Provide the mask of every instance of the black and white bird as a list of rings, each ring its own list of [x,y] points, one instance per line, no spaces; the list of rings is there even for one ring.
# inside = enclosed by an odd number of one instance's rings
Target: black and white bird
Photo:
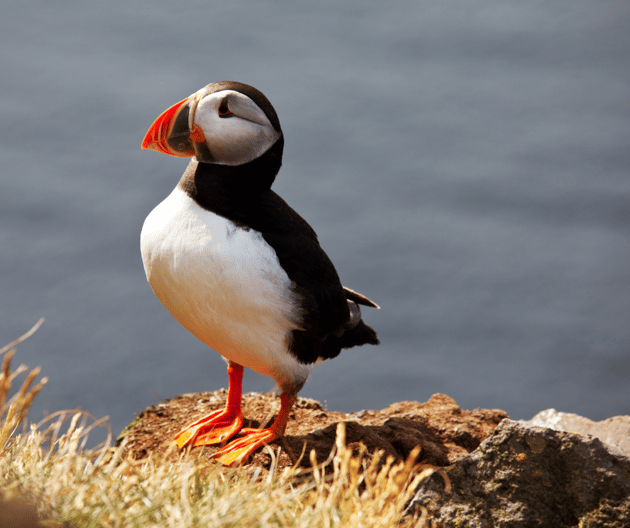
[[[147,279],[158,299],[181,325],[228,360],[229,389],[226,408],[204,417],[182,430],[174,439],[180,447],[221,443],[239,435],[214,456],[227,465],[243,462],[258,448],[282,436],[297,395],[317,362],[336,357],[343,348],[379,343],[376,332],[362,321],[359,305],[379,307],[362,295],[342,286],[334,266],[320,246],[315,231],[270,188],[281,166],[284,140],[278,117],[269,100],[258,90],[244,83],[221,81],[205,87],[163,112],[148,130],[141,147],[177,157],[193,157],[174,191],[147,216],[141,233],[141,252]],[[281,408],[272,426],[266,430],[243,428],[241,397],[244,366],[272,378],[281,389]]]

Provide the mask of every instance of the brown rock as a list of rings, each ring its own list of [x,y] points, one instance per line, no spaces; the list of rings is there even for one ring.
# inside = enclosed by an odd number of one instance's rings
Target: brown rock
[[[327,411],[315,400],[299,398],[293,410],[284,438],[257,452],[246,466],[246,471],[257,474],[261,467],[268,468],[274,455],[280,468],[292,465],[299,459],[302,466],[310,467],[309,453],[313,449],[319,464],[329,459],[335,444],[337,423],[344,422],[346,426],[346,445],[373,452],[380,450],[397,460],[405,460],[416,444],[421,446],[420,462],[444,467],[451,483],[451,493],[445,493],[443,479],[436,475],[423,482],[406,512],[411,515],[426,506],[433,521],[439,525],[482,528],[498,527],[542,527],[567,528],[580,525],[591,528],[630,528],[630,460],[617,448],[592,437],[510,421],[502,410],[464,411],[447,395],[437,394],[425,403],[399,401],[382,410],[366,410],[351,414]],[[139,460],[154,453],[180,456],[171,438],[193,420],[225,405],[226,390],[212,393],[189,394],[163,402],[144,411],[120,435],[116,444],[124,443],[125,454]],[[267,426],[279,409],[276,396],[251,393],[243,396],[243,408],[247,427]],[[209,456],[219,448],[212,446],[191,449],[200,466],[217,464]],[[564,426],[576,429],[576,422],[565,422]],[[604,422],[619,425],[615,419]]]
[[[34,501],[25,495],[13,489],[0,490],[0,527],[5,528],[44,528],[45,525],[40,524],[37,509]]]
[[[380,411],[366,410],[351,414],[327,411],[315,400],[300,397],[294,407],[284,438],[272,443],[270,447],[279,453],[279,466],[284,467],[294,464],[304,451],[300,464],[310,467],[309,452],[314,449],[319,463],[324,462],[329,456],[335,444],[336,424],[341,421],[346,422],[346,444],[352,445],[364,444],[370,454],[379,449],[398,460],[405,460],[416,444],[421,446],[420,462],[443,466],[451,464],[474,450],[508,414],[498,410],[483,410],[465,411],[459,408],[454,400],[445,395],[435,394],[427,403],[409,402],[398,402]],[[225,405],[226,390],[211,393],[189,394],[171,399],[145,410],[121,434],[117,441],[118,446],[125,439],[125,450],[133,459],[141,459],[152,453],[165,453],[173,448],[173,436],[192,421]],[[250,393],[243,396],[243,408],[247,426],[254,427],[265,426],[278,412],[278,398],[267,394]],[[191,450],[199,457],[199,463],[217,464],[208,457],[219,449],[213,446],[205,446]],[[255,454],[249,464],[268,467],[272,457],[263,449]],[[247,418],[257,418],[248,423]]]

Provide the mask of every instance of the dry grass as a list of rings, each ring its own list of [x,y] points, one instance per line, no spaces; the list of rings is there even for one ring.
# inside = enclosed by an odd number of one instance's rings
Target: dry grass
[[[354,527],[433,526],[424,511],[420,518],[402,517],[404,510],[420,481],[437,471],[448,481],[444,472],[434,468],[418,468],[414,463],[417,452],[401,465],[380,460],[378,456],[368,457],[364,452],[354,453],[345,447],[344,427],[338,428],[336,453],[326,467],[315,465],[308,472],[294,468],[282,471],[274,469],[253,479],[238,469],[228,470],[220,466],[198,471],[194,456],[182,455],[174,461],[155,456],[138,462],[120,458],[121,449],[104,445],[88,450],[85,445],[89,432],[100,423],[79,412],[57,413],[43,422],[24,428],[29,405],[46,380],[32,386],[39,369],[28,372],[22,386],[9,398],[12,383],[19,374],[29,370],[21,366],[12,374],[9,367],[16,341],[0,351],[0,355],[6,353],[0,378],[0,526],[4,527],[161,527],[211,528],[216,527]],[[35,518],[35,507],[41,520],[39,525]]]

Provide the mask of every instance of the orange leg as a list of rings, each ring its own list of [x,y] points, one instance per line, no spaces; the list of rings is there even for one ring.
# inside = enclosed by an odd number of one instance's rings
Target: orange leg
[[[281,396],[281,407],[279,413],[271,427],[267,429],[256,429],[248,428],[242,429],[240,434],[241,438],[236,439],[212,456],[225,465],[230,466],[235,464],[244,462],[255,450],[274,440],[283,436],[289,417],[291,409],[297,398],[297,394],[287,394],[283,393]]]
[[[220,443],[229,439],[241,430],[243,425],[243,417],[241,405],[243,366],[229,361],[228,366],[229,385],[227,403],[224,410],[214,412],[189,425],[175,437],[175,441],[180,448],[190,445],[196,446]]]

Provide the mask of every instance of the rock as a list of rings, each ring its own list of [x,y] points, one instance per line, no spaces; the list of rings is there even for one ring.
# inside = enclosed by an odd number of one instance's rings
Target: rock
[[[346,425],[346,441],[348,445],[363,443],[370,454],[379,449],[397,460],[405,460],[415,446],[421,445],[420,462],[442,466],[450,464],[472,452],[495,428],[507,415],[504,411],[477,409],[473,411],[462,410],[451,397],[437,393],[425,403],[411,402],[398,402],[382,410],[364,410],[354,414],[326,411],[318,401],[306,398],[298,398],[291,415],[284,438],[274,442],[270,446],[278,455],[279,467],[292,466],[304,452],[300,464],[310,468],[309,452],[314,449],[319,464],[327,460],[335,444],[337,422],[343,421]],[[211,393],[188,394],[163,402],[144,411],[118,436],[117,445],[124,441],[126,453],[137,460],[155,453],[169,453],[174,444],[172,437],[189,423],[210,412],[224,406],[227,393],[222,390]],[[247,426],[256,427],[267,423],[278,411],[278,399],[274,395],[251,393],[243,395],[243,408]],[[193,450],[201,464],[217,464],[208,457],[219,448],[212,446],[204,446]],[[248,465],[267,467],[272,462],[267,448],[255,453]],[[247,417],[257,419],[248,423]]]
[[[0,527],[5,528],[44,528],[49,525],[46,523],[42,524],[39,519],[36,505],[34,500],[15,489],[0,489]]]
[[[382,410],[364,410],[350,414],[328,411],[316,400],[298,398],[284,438],[257,452],[244,470],[260,476],[260,468],[268,468],[272,462],[271,448],[280,468],[292,465],[299,459],[302,466],[310,466],[309,452],[314,449],[318,463],[326,462],[334,448],[337,423],[346,423],[346,444],[353,448],[364,444],[369,454],[379,450],[397,460],[404,460],[417,444],[423,448],[418,462],[444,467],[452,486],[450,494],[445,492],[443,479],[437,473],[421,484],[406,513],[413,514],[422,506],[428,508],[435,525],[482,528],[499,527],[582,527],[587,528],[619,527],[630,528],[630,460],[615,444],[623,448],[629,436],[626,428],[630,417],[616,417],[599,423],[551,410],[539,414],[529,423],[510,421],[505,412],[497,410],[462,410],[448,395],[436,394],[425,403],[399,401]],[[180,456],[171,438],[193,420],[225,405],[226,390],[211,393],[189,394],[163,402],[144,411],[120,435],[116,444],[124,443],[125,456],[140,459],[156,453],[171,457]],[[257,427],[266,425],[278,411],[278,399],[272,395],[252,393],[242,396],[246,426]],[[199,467],[217,464],[209,456],[218,449],[212,445],[192,450]],[[536,426],[531,423],[545,424],[553,428]]]
[[[450,494],[444,492],[444,482],[436,475],[422,484],[406,513],[411,513],[421,505],[428,509],[434,522],[450,526],[484,528],[552,527],[556,528],[585,527],[630,528],[630,460],[620,450],[603,443],[598,439],[573,433],[528,425],[506,419],[496,429],[473,453],[458,460],[446,470],[452,486]]]
[[[591,435],[597,437],[603,442],[616,446],[622,450],[628,456],[630,456],[630,416],[616,416],[597,422],[581,416],[571,413],[558,412],[554,409],[548,409],[538,413],[530,420],[524,423],[536,426],[545,427],[560,431],[569,431],[578,433],[584,435]]]

